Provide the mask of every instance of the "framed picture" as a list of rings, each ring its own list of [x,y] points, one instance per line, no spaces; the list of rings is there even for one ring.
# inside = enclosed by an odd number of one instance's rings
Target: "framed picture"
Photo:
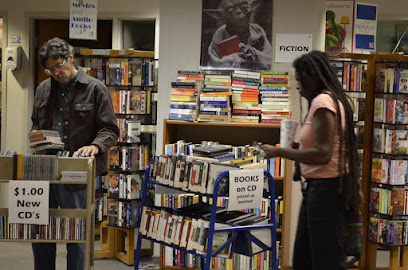
[[[401,39],[397,49],[398,52],[402,52],[405,54],[403,55],[408,55],[408,24],[396,24],[396,44],[398,44],[398,41]],[[402,40],[401,38],[402,36]]]
[[[272,52],[272,0],[207,0],[203,1],[202,28],[202,34],[200,67],[204,69],[208,68],[227,69],[270,70],[271,66]]]

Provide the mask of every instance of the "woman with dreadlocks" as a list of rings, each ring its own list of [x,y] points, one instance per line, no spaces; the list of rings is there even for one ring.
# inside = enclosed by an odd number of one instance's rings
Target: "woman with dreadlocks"
[[[303,198],[300,211],[294,250],[293,265],[293,270],[306,269],[315,269],[329,270],[346,269],[344,246],[344,238],[347,215],[355,214],[359,208],[361,198],[359,192],[357,151],[354,130],[353,113],[343,89],[330,62],[324,53],[317,51],[312,51],[296,59],[293,64],[299,84],[299,94],[309,101],[310,107],[299,134],[299,143],[287,148],[280,148],[270,145],[262,144],[260,145],[269,158],[278,156],[299,162],[301,174],[306,180],[308,186],[303,189]]]

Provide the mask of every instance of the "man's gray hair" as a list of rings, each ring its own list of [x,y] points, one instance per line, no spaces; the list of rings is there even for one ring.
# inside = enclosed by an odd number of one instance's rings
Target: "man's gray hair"
[[[45,64],[48,58],[58,59],[59,58],[67,59],[70,53],[73,53],[73,47],[64,40],[57,37],[53,37],[55,38],[49,40],[45,43],[43,45],[40,49],[39,52],[39,60],[42,66],[46,68]]]

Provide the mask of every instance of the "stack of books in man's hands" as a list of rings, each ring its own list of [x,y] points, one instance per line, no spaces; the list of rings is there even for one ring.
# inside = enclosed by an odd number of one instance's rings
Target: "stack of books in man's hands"
[[[37,130],[29,133],[28,134],[29,139],[30,143],[30,148],[34,148],[34,152],[39,152],[51,150],[53,151],[64,150],[64,144],[61,139],[59,132],[54,130]]]

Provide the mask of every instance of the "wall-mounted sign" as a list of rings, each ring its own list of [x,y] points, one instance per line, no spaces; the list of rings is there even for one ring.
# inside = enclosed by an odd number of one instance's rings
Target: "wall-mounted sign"
[[[291,63],[295,59],[301,55],[312,51],[312,34],[277,34],[276,37],[275,60],[275,62],[280,62]]]
[[[97,40],[97,0],[70,0],[70,12],[69,35],[69,39],[76,39]]]

